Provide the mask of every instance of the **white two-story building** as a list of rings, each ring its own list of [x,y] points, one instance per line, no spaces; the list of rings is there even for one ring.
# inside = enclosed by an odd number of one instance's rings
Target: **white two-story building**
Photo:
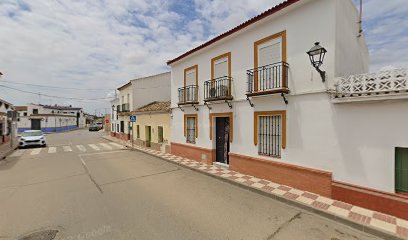
[[[241,172],[319,194],[408,218],[406,198],[399,192],[408,192],[408,178],[396,179],[395,158],[396,147],[408,148],[408,130],[405,126],[408,119],[408,101],[338,104],[340,98],[335,98],[339,77],[368,72],[368,52],[364,38],[359,31],[359,14],[351,0],[288,0],[168,62],[171,67],[171,102],[172,112],[171,153],[209,164],[217,164]],[[326,51],[324,60],[313,66],[307,53],[314,45],[317,41]],[[405,187],[396,190],[396,180]]]
[[[76,129],[77,128],[82,128],[86,126],[86,119],[82,108],[69,106],[49,105],[33,104],[25,106],[17,106],[16,109],[19,113],[19,116],[17,124],[18,128],[18,132],[22,132],[26,130],[41,130],[44,132],[58,132]]]
[[[111,101],[113,110],[117,114],[116,125],[113,135],[123,140],[131,140],[131,125],[129,117],[132,113],[132,111],[136,111],[140,108],[154,102],[169,101],[170,99],[170,73],[166,72],[150,76],[134,79],[118,88],[118,100]],[[170,125],[167,122],[166,125]],[[134,139],[136,139],[135,135]]]

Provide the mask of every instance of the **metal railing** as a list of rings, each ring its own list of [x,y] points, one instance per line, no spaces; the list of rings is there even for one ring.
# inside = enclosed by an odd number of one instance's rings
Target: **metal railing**
[[[289,64],[285,62],[280,62],[268,65],[259,67],[254,69],[247,70],[248,85],[247,92],[248,94],[254,93],[272,90],[288,88],[288,76]]]
[[[121,111],[121,105],[117,105],[116,108],[117,113],[120,113]]]
[[[126,104],[122,104],[121,109],[122,107],[121,112],[129,112],[130,110],[130,108],[129,103],[124,103]]]
[[[231,89],[231,85],[232,79],[233,78],[225,76],[218,78],[209,80],[204,82],[204,101],[219,100],[232,99]]]
[[[178,94],[179,104],[188,103],[194,103],[198,102],[198,86],[196,85],[190,85],[184,87],[178,88]]]

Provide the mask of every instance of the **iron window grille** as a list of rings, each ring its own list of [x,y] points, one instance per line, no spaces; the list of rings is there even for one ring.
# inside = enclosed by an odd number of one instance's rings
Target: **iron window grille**
[[[253,69],[247,70],[248,87],[247,92],[250,93],[259,92],[278,89],[288,88],[288,74],[289,64],[285,62],[278,62],[276,63],[260,67]]]
[[[282,115],[272,115],[270,116],[259,116],[258,137],[258,154],[275,157],[281,157],[282,141]]]
[[[196,118],[194,117],[187,117],[187,121],[186,132],[187,136],[186,140],[188,144],[189,143],[195,144],[196,142]]]

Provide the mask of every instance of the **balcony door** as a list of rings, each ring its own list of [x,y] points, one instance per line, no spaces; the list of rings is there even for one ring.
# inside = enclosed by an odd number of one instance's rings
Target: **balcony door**
[[[255,70],[254,68],[255,80],[254,87],[256,91],[262,91],[280,88],[285,84],[282,81],[284,72],[282,62],[285,61],[283,45],[283,41],[284,39],[282,35],[272,36],[261,40],[255,43]]]
[[[257,46],[258,56],[258,67],[262,67],[277,63],[282,61],[282,38],[280,37],[266,42]]]
[[[197,95],[198,91],[197,87],[198,83],[198,66],[196,65],[186,69],[184,73],[185,75],[184,83],[185,87],[184,92],[185,101],[188,102],[194,102],[198,100]]]

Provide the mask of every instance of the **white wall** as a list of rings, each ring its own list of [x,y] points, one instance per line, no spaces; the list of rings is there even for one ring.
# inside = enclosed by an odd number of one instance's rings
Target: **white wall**
[[[183,133],[184,114],[198,113],[198,137],[195,145],[210,149],[215,147],[214,140],[209,139],[209,113],[233,112],[233,122],[234,134],[230,152],[330,171],[335,180],[391,192],[394,192],[394,148],[398,146],[408,147],[408,130],[405,126],[408,119],[408,112],[400,109],[407,109],[408,102],[388,102],[340,104],[333,104],[329,95],[324,91],[333,85],[335,76],[354,73],[361,73],[368,70],[367,49],[363,38],[357,38],[357,14],[350,0],[311,0],[302,2],[283,11],[279,16],[271,17],[196,53],[172,65],[172,101],[173,113],[171,137],[172,142],[185,144],[186,140]],[[246,70],[253,68],[253,42],[281,31],[286,29],[287,37],[287,61],[290,65],[289,78],[289,105],[285,104],[279,95],[251,98],[256,107],[251,107],[245,99],[246,83]],[[233,87],[233,109],[229,109],[226,103],[213,104],[211,112],[200,103],[198,112],[191,107],[186,107],[184,113],[177,108],[177,89],[183,86],[184,69],[198,63],[199,83],[199,101],[203,101],[203,83],[211,77],[211,59],[226,52],[231,52]],[[254,111],[273,111],[276,110],[287,110],[287,147],[283,150],[281,159],[277,159],[259,156],[257,147],[253,142]],[[306,53],[317,40],[329,51],[322,67],[327,73],[327,86],[322,82],[320,76],[311,65]]]
[[[170,98],[171,93],[170,88],[171,82],[171,76],[170,72],[160,74],[156,75],[137,79],[131,81],[133,90],[133,108],[131,109],[136,109],[155,101],[169,101],[171,97]]]

